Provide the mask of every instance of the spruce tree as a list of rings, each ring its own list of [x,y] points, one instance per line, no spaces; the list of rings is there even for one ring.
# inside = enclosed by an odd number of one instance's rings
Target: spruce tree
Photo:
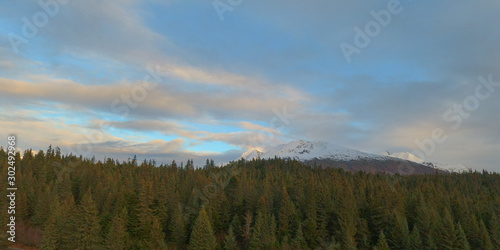
[[[228,232],[228,234],[225,239],[224,242],[224,249],[229,250],[233,250],[238,249],[238,247],[236,237],[233,229],[233,225],[230,225]]]
[[[440,237],[439,238],[438,245],[440,249],[453,249],[453,247],[457,239],[456,238],[456,232],[455,227],[452,216],[451,215],[448,209],[445,209],[443,220],[439,228],[439,233]]]
[[[295,249],[306,249],[307,247],[307,243],[304,237],[301,223],[299,221],[298,226],[298,227],[295,234],[295,237],[293,238],[292,245]]]
[[[150,249],[165,249],[166,245],[164,239],[165,239],[165,235],[162,230],[161,226],[158,219],[157,220],[156,215],[153,219],[151,234],[149,237],[149,240],[146,245]]]
[[[414,250],[418,250],[423,248],[423,244],[418,227],[414,225],[413,229],[410,234],[409,239],[409,247],[408,249]]]
[[[485,249],[488,250],[493,249],[493,245],[487,229],[483,221],[480,218],[479,223],[479,240],[481,249]]]
[[[408,227],[407,221],[405,216],[400,214],[401,213],[396,213],[394,217],[394,219],[393,223],[395,223],[390,230],[390,240],[389,242],[392,248],[397,249],[408,249],[409,247],[409,239],[410,233]]]
[[[139,207],[137,208],[139,224],[137,230],[139,238],[147,241],[151,233],[153,221],[153,210],[151,207],[153,202],[153,198],[152,183],[150,180],[143,180],[141,183],[141,188],[138,196],[139,200]]]
[[[173,214],[172,214],[169,226],[169,234],[171,241],[175,243],[178,247],[183,248],[186,243],[187,239],[186,224],[183,213],[181,204],[177,204],[177,205],[174,209]]]
[[[386,240],[386,238],[383,232],[384,231],[381,231],[378,239],[377,244],[374,248],[374,250],[390,250],[389,246]]]
[[[100,227],[97,207],[92,198],[90,187],[83,197],[80,204],[78,208],[77,216],[75,217],[76,221],[76,230],[74,234],[74,245],[75,249],[83,249],[88,250],[97,249],[101,248]]]
[[[495,249],[500,249],[500,217],[496,215],[493,215],[491,218],[489,228],[490,233],[491,237],[490,237],[492,242],[494,250]]]
[[[197,218],[191,233],[189,245],[188,250],[214,250],[217,246],[216,238],[215,238],[209,218],[204,207],[202,207]]]
[[[275,217],[268,213],[262,214],[264,213],[259,213],[255,224],[252,230],[252,235],[249,246],[249,249],[263,249],[270,248],[272,249],[277,247],[276,230],[276,222],[274,218]]]
[[[243,232],[241,222],[238,216],[239,215],[235,215],[232,220],[230,224],[230,226],[233,231],[233,233],[235,236],[236,241],[239,241],[243,239]]]
[[[106,237],[105,244],[107,249],[127,249],[129,237],[128,233],[126,230],[126,215],[127,213],[125,208],[122,214],[115,216],[112,221],[110,226],[110,230]]]
[[[292,225],[293,220],[294,222],[295,212],[295,207],[293,203],[288,194],[287,190],[284,186],[282,189],[283,197],[280,203],[279,222],[279,234],[282,238],[286,236],[289,238],[291,237]]]
[[[470,250],[471,248],[467,240],[467,238],[463,229],[460,223],[458,223],[455,229],[456,238],[455,247],[457,249]]]
[[[53,214],[50,218],[43,232],[42,246],[40,247],[44,250],[55,250],[60,248],[60,234],[56,219],[56,216]]]

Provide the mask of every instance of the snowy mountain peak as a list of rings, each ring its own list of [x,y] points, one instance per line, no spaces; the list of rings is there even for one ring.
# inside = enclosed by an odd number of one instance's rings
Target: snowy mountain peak
[[[425,161],[416,156],[412,154],[407,152],[391,153],[387,151],[385,151],[382,155],[406,160],[422,164],[423,163]]]
[[[250,149],[242,154],[241,158],[246,159],[260,159],[260,157],[263,153],[263,150],[260,148],[254,148]]]
[[[346,147],[322,141],[311,141],[299,140],[297,141],[291,141],[291,142],[273,147],[269,147],[264,149],[252,149],[244,153],[241,158],[248,160],[260,158],[262,159],[275,158],[273,157],[296,159],[294,160],[304,161],[316,159],[331,159],[344,161],[364,159],[373,159],[382,160],[387,159],[387,157],[363,152]]]
[[[461,164],[446,164],[436,163],[426,162],[420,158],[410,153],[406,152],[392,153],[390,153],[387,151],[382,154],[382,155],[396,158],[410,161],[425,165],[431,167],[436,168],[450,172],[465,172],[470,170],[465,166]]]

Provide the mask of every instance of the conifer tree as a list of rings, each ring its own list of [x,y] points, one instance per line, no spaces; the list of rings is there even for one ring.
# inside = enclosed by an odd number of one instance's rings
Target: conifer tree
[[[151,246],[151,237],[153,228],[154,212],[152,208],[153,199],[154,199],[152,188],[152,181],[148,179],[141,181],[140,191],[138,196],[139,202],[137,212],[138,226],[137,231],[137,235],[140,240],[139,244],[149,247]]]
[[[492,243],[494,249],[500,249],[500,217],[496,215],[494,215],[491,217],[489,229],[491,237],[490,236]]]
[[[419,230],[417,226],[414,226],[409,236],[409,245],[408,249],[414,250],[418,250],[423,248],[423,245]]]
[[[290,238],[292,229],[292,224],[295,218],[295,207],[288,194],[287,190],[284,186],[282,190],[282,193],[283,197],[280,203],[279,222],[279,234],[282,238],[286,236]]]
[[[483,221],[480,218],[479,223],[479,240],[481,249],[485,249],[488,250],[493,249],[493,245],[487,229]]]
[[[77,218],[79,215],[77,208],[74,201],[73,197],[69,197],[61,203],[58,210],[54,211],[55,214],[57,214],[57,223],[59,230],[61,234],[61,240],[60,244],[62,249],[69,249],[74,247],[74,238],[73,238],[78,226],[77,223]]]
[[[438,245],[440,249],[453,249],[453,247],[457,239],[456,238],[456,232],[455,227],[452,216],[451,215],[448,209],[445,209],[443,220],[439,229],[439,236],[440,234]]]
[[[316,204],[314,200],[311,200],[310,202],[306,204],[306,210],[305,212],[306,218],[304,222],[304,235],[307,242],[310,247],[315,248],[317,247],[319,237],[317,229],[317,217]]]
[[[165,239],[165,235],[162,230],[161,226],[158,219],[157,220],[156,215],[153,219],[151,234],[149,238],[149,240],[146,244],[146,246],[150,249],[165,249],[166,245],[164,239]]]
[[[410,233],[408,227],[407,221],[405,216],[398,213],[396,213],[394,217],[394,223],[395,223],[390,230],[390,240],[389,242],[392,248],[397,249],[408,249],[409,247],[409,239]]]
[[[355,237],[357,244],[358,249],[370,249],[371,247],[371,233],[366,219],[362,218],[358,218],[356,228],[356,233]]]
[[[53,214],[50,218],[43,232],[43,237],[42,244],[41,248],[44,250],[55,250],[60,248],[60,234],[59,229],[57,223],[55,214]]]
[[[299,221],[298,226],[298,227],[295,234],[295,237],[293,238],[292,245],[295,249],[306,249],[307,247],[307,243],[304,237],[301,223]]]
[[[374,250],[390,250],[389,246],[386,240],[386,238],[383,232],[384,231],[381,231],[378,239],[377,244],[374,248]]]
[[[76,217],[75,215],[76,223],[76,230],[74,234],[74,245],[75,249],[86,249],[84,250],[98,249],[101,247],[100,228],[98,213],[96,205],[92,198],[90,187],[83,197],[81,202]]]
[[[188,250],[212,250],[216,248],[217,244],[212,228],[209,218],[204,207],[202,207],[197,218],[192,231],[191,235]]]
[[[182,247],[186,244],[187,236],[186,228],[186,224],[182,210],[182,208],[180,204],[178,204],[174,209],[173,214],[172,214],[169,226],[169,235],[171,239],[177,246]]]
[[[461,226],[460,223],[458,223],[455,229],[456,238],[455,247],[457,249],[470,250],[471,248],[467,240],[467,238],[464,231]]]
[[[128,244],[129,236],[126,230],[126,218],[127,212],[124,207],[121,214],[114,217],[112,221],[110,226],[110,230],[106,237],[105,244],[107,249],[128,249]]]
[[[226,237],[224,241],[224,249],[227,250],[233,250],[238,249],[237,241],[235,235],[233,228],[233,225],[231,224],[228,231],[228,235]]]
[[[230,224],[230,226],[233,231],[233,233],[235,236],[236,241],[239,241],[243,239],[243,232],[241,222],[238,216],[239,215],[234,215],[234,216]]]
[[[270,248],[272,249],[277,247],[276,230],[276,222],[273,216],[268,213],[262,214],[264,213],[259,213],[255,224],[252,230],[252,235],[249,246],[249,249],[263,249]]]

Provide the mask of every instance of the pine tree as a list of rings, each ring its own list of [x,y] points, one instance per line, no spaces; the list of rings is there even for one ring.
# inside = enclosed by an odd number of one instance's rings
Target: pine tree
[[[233,231],[233,233],[235,236],[236,241],[239,241],[243,239],[243,232],[241,223],[239,218],[238,215],[234,215],[234,216],[230,224],[230,226]]]
[[[304,230],[303,228],[305,238],[308,243],[309,246],[315,249],[318,243],[319,234],[318,236],[317,215],[316,204],[314,200],[313,200],[306,204],[306,209],[305,213],[306,215],[306,219],[304,223]]]
[[[494,249],[500,249],[500,218],[499,216],[493,215],[491,218],[490,222],[489,229],[493,246]]]
[[[383,232],[384,231],[381,231],[378,239],[377,244],[374,248],[374,250],[390,250],[389,246],[386,240],[386,238]]]
[[[149,236],[152,229],[153,219],[152,220],[153,214],[153,210],[151,207],[153,200],[152,182],[149,180],[145,180],[141,182],[141,188],[140,192],[138,196],[139,200],[139,206],[137,210],[138,214],[139,223],[138,234],[140,238],[146,238]]]
[[[423,248],[423,244],[418,227],[416,226],[414,226],[409,236],[409,248],[407,249],[415,250],[419,250]]]
[[[294,220],[295,214],[295,207],[288,194],[287,190],[284,186],[282,190],[283,194],[282,193],[283,197],[280,204],[279,221],[279,234],[282,238],[286,236],[290,238],[292,229],[291,225]]]
[[[455,249],[457,249],[470,250],[471,248],[467,240],[467,238],[464,231],[461,226],[459,222],[455,229],[456,233],[455,231],[456,236]]]
[[[485,249],[488,250],[493,249],[493,245],[487,229],[483,221],[481,220],[479,220],[479,240],[481,249]]]
[[[215,249],[217,245],[216,239],[214,235],[210,221],[204,207],[202,207],[197,218],[192,231],[191,235],[188,249],[193,250],[200,250],[204,249],[209,250]]]
[[[370,249],[371,247],[371,233],[366,219],[362,218],[358,218],[357,222],[355,239],[356,239],[358,249]]]
[[[181,205],[179,203],[174,209],[173,214],[172,214],[169,226],[169,234],[171,238],[171,242],[172,240],[177,246],[181,248],[186,244],[187,238],[186,225],[183,214]]]
[[[166,245],[164,239],[165,239],[165,235],[162,230],[161,226],[158,219],[154,216],[151,233],[149,240],[146,245],[147,245],[149,249],[165,249]]]
[[[295,234],[295,237],[293,238],[292,245],[295,249],[306,249],[307,247],[307,243],[304,237],[301,223],[299,221],[298,227]]]
[[[453,249],[453,247],[457,239],[456,238],[456,232],[455,227],[452,216],[451,215],[448,209],[445,209],[443,220],[439,229],[439,236],[440,234],[438,245],[440,249]]]
[[[234,233],[233,226],[234,225],[230,225],[228,232],[228,234],[225,239],[224,244],[224,249],[229,250],[233,250],[238,249],[237,241]]]
[[[83,249],[88,250],[95,249],[99,249],[101,245],[100,231],[100,227],[98,213],[96,205],[92,198],[90,187],[83,197],[79,207],[78,208],[77,216],[75,217],[76,221],[76,229],[73,240],[74,240],[74,247],[77,249]]]
[[[73,197],[69,197],[61,203],[58,210],[54,211],[55,214],[57,214],[57,224],[61,234],[61,238],[60,249],[70,249],[74,248],[74,235],[77,230],[78,225],[77,223],[77,219],[79,215],[77,208],[74,201]]]
[[[398,213],[396,213],[394,217],[394,223],[395,223],[390,230],[390,239],[389,243],[393,249],[408,249],[409,247],[409,237],[410,233],[408,227],[407,221],[405,216]]]
[[[242,229],[242,236],[245,244],[244,244],[246,249],[249,245],[251,240],[252,234],[252,230],[253,216],[251,212],[249,211],[248,211],[245,216],[245,224],[243,228]]]
[[[353,193],[352,189],[349,185],[345,184],[344,185],[342,193],[341,198],[339,209],[339,223],[341,231],[342,248],[345,249],[353,250],[357,248],[355,239],[356,231],[356,218],[358,217],[356,204]]]
[[[249,246],[249,249],[264,249],[269,248],[273,249],[277,247],[276,230],[276,222],[274,218],[275,217],[268,213],[262,214],[264,213],[259,213],[255,224],[252,229],[252,235]]]
[[[55,214],[53,214],[50,218],[43,232],[42,246],[40,247],[44,250],[55,250],[60,248],[60,234],[59,229],[57,223]]]
[[[107,249],[127,249],[129,237],[128,233],[126,230],[126,217],[127,213],[126,209],[123,209],[122,214],[115,216],[112,221],[110,226],[110,230],[107,234],[105,244]]]

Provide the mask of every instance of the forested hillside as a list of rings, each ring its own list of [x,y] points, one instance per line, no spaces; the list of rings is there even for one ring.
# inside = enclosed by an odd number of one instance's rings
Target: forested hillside
[[[278,159],[234,162],[224,167],[216,167],[208,159],[206,166],[195,168],[190,160],[185,164],[156,165],[153,161],[139,163],[134,160],[120,162],[109,159],[102,161],[73,156],[64,156],[56,149],[49,148],[46,152],[40,151],[34,156],[28,150],[22,158],[17,153],[17,191],[16,210],[17,240],[26,245],[32,244],[45,249],[326,249],[500,249],[500,175],[491,173],[438,174],[405,176],[381,174],[353,173],[333,168],[311,167],[298,162]],[[2,148],[0,154],[1,180],[1,225],[7,224],[7,155]],[[7,237],[3,228],[0,233],[3,245]]]

